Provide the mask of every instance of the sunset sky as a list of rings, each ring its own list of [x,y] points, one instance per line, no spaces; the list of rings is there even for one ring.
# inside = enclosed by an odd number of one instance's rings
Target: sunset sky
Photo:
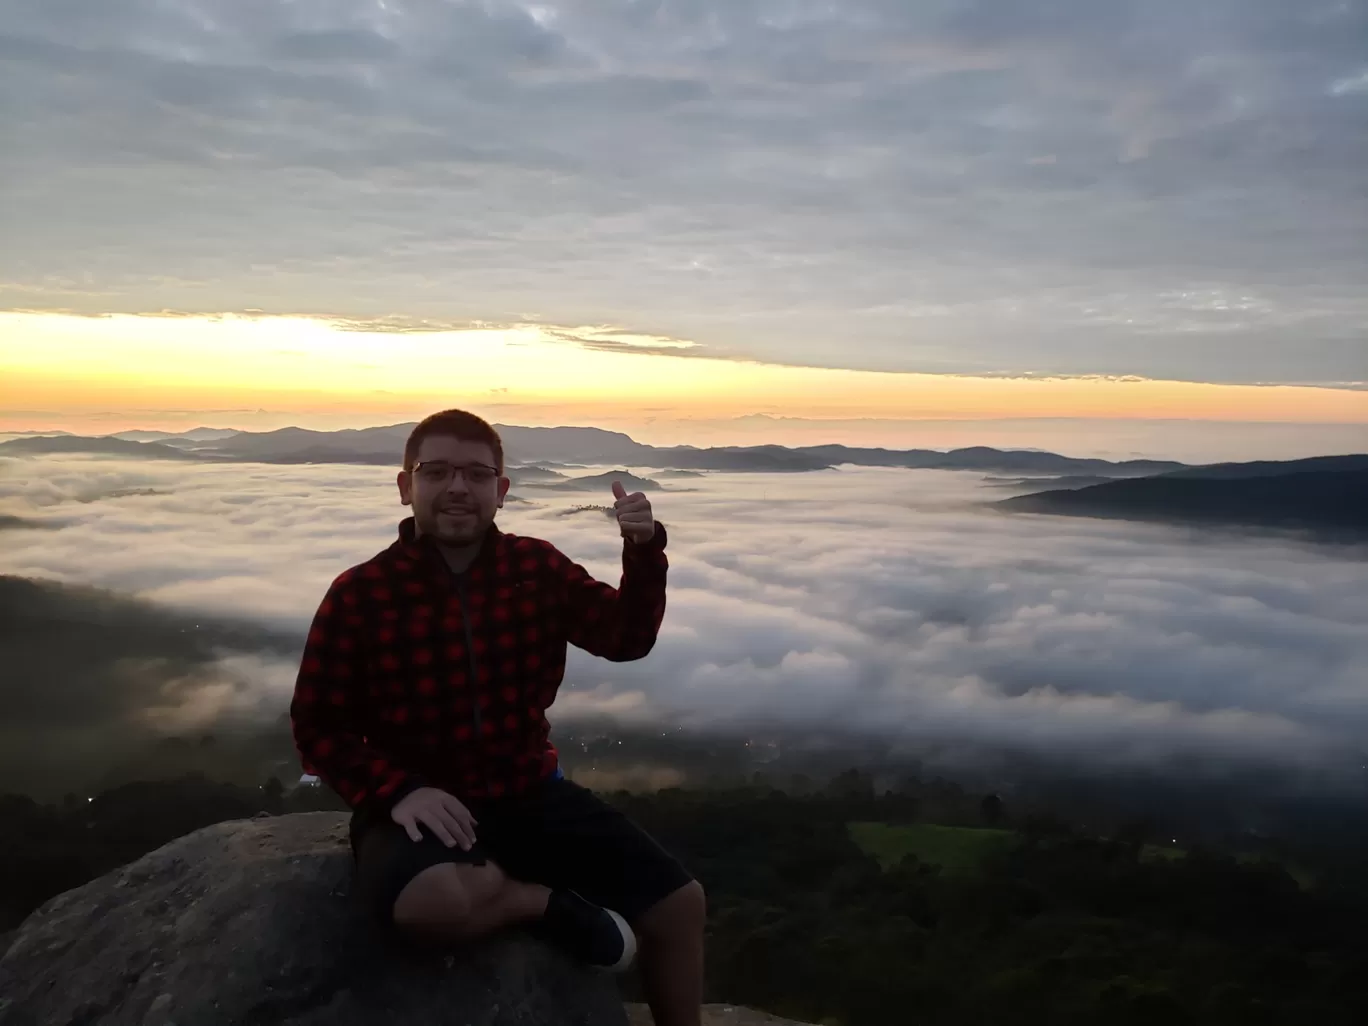
[[[656,442],[842,441],[895,445],[1008,444],[1167,455],[1201,434],[1216,452],[1248,458],[1368,450],[1368,1],[1213,0],[1209,2],[1085,0],[1040,3],[760,0],[457,2],[453,0],[132,0],[4,0],[0,170],[0,431],[365,425],[411,419],[440,406],[467,405],[506,423],[599,423]]]

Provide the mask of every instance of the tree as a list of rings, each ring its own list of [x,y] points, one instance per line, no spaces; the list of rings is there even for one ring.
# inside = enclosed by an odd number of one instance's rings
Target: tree
[[[837,775],[830,783],[828,787],[828,793],[835,797],[847,799],[874,799],[874,785],[872,776],[855,768],[850,768]]]
[[[1001,821],[1004,815],[1004,804],[999,796],[995,794],[987,794],[980,803],[980,814],[985,824],[991,827],[997,826]]]
[[[263,792],[267,808],[273,811],[278,811],[282,806],[284,794],[284,786],[277,776],[271,776],[263,786]]]

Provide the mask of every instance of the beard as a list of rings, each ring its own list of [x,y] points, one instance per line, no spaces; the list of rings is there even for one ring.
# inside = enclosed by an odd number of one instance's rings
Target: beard
[[[486,513],[476,506],[460,505],[430,506],[422,515],[415,508],[415,521],[420,533],[431,537],[440,544],[452,546],[464,546],[476,543],[483,537],[494,518],[491,513]]]

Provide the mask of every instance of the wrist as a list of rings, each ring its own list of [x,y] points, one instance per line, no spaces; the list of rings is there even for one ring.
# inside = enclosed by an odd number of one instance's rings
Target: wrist
[[[623,537],[625,545],[629,550],[637,550],[652,551],[664,548],[667,536],[663,524],[656,520],[653,526],[652,533],[648,536],[641,538],[624,534]]]
[[[430,786],[427,782],[417,775],[409,775],[402,783],[387,795],[382,796],[378,795],[375,800],[379,806],[391,812],[404,799],[416,791]]]

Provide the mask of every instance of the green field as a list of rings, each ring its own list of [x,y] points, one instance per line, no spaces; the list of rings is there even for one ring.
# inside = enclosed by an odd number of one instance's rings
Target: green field
[[[886,869],[898,864],[904,856],[911,854],[924,863],[939,866],[951,873],[974,872],[986,857],[1010,844],[1015,835],[1011,830],[946,826],[931,824],[892,825],[874,822],[852,822],[849,826],[851,837],[860,848],[873,857]]]
[[[1140,855],[1141,859],[1146,861],[1157,860],[1176,861],[1184,858],[1188,855],[1186,849],[1174,846],[1150,844],[1146,844],[1141,847]]]
[[[1011,830],[926,824],[894,825],[877,822],[851,822],[848,827],[851,838],[862,850],[876,859],[885,870],[896,865],[909,853],[925,864],[936,865],[951,873],[970,873],[976,870],[987,856],[1006,847],[1017,835]],[[1187,849],[1174,845],[1147,844],[1140,850],[1143,861],[1175,861],[1187,857]],[[1315,885],[1314,875],[1295,865],[1282,864],[1303,890]],[[1253,864],[1265,861],[1268,857],[1238,852],[1235,857],[1240,863]]]

